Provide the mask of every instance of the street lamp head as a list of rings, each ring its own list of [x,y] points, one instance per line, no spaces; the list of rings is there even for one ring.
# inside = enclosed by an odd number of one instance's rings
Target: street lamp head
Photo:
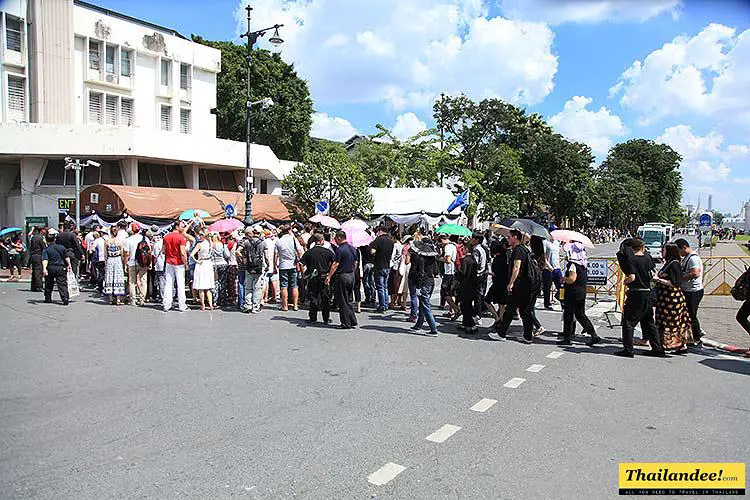
[[[97,162],[92,160],[88,160],[86,163],[87,166],[96,167],[98,167],[97,168],[101,166],[101,164]]]
[[[263,109],[267,109],[274,105],[274,101],[269,97],[262,99],[261,105]]]
[[[64,160],[67,163],[73,163],[73,159],[70,157],[65,157]]]
[[[278,29],[278,27],[276,27],[274,33],[268,40],[272,45],[277,46],[283,44],[284,40],[280,37]]]

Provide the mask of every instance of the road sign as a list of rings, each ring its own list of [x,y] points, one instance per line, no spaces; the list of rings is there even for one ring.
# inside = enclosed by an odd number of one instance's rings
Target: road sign
[[[233,204],[226,204],[225,207],[225,216],[228,218],[234,217],[236,214],[236,210]]]
[[[587,285],[590,286],[603,286],[607,284],[608,278],[608,273],[609,269],[607,260],[589,260],[587,267],[588,274]]]
[[[316,203],[315,208],[315,213],[318,214],[328,214],[329,206],[327,201],[320,201]]]
[[[699,223],[701,227],[710,227],[712,224],[712,218],[711,214],[707,213],[705,213],[701,215],[699,219]]]

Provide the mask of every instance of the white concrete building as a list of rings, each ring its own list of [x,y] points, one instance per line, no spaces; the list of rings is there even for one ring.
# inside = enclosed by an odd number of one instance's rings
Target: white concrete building
[[[83,174],[83,186],[100,183],[141,186],[238,191],[244,185],[245,143],[216,139],[216,117],[210,111],[216,107],[216,78],[221,69],[220,51],[193,42],[173,30],[76,0],[7,0],[0,5],[0,52],[0,226],[22,226],[25,217],[48,217],[49,224],[57,224],[59,210],[74,198],[74,172],[64,170],[64,157],[97,160],[102,168],[88,167]],[[267,146],[252,145],[251,156],[257,193],[281,194],[280,181],[296,163],[279,160]]]

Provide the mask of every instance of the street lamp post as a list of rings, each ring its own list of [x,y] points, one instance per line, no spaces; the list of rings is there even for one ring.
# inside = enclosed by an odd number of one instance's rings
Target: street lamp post
[[[284,40],[279,36],[278,29],[284,25],[280,23],[264,29],[253,31],[250,30],[251,16],[252,7],[246,6],[247,16],[247,32],[239,36],[247,38],[246,44],[247,50],[247,93],[246,116],[246,161],[245,184],[245,217],[243,222],[248,225],[253,223],[252,208],[253,174],[250,163],[251,145],[251,123],[250,119],[251,107],[259,104],[266,108],[273,105],[273,101],[269,98],[253,102],[250,101],[251,86],[250,79],[250,74],[252,58],[252,47],[260,37],[262,37],[269,31],[274,30],[273,35],[269,38],[269,42],[274,45],[280,45]]]
[[[82,163],[80,159],[74,159],[67,157],[64,159],[66,163],[65,170],[75,170],[75,201],[76,213],[75,220],[77,229],[80,229],[80,195],[81,179],[80,177],[82,169],[87,166],[100,167],[99,163],[91,160],[87,160]]]

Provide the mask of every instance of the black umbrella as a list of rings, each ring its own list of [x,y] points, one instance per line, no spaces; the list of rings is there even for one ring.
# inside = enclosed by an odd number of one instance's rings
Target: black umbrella
[[[551,237],[547,229],[543,226],[529,219],[504,219],[499,223],[502,225],[512,229],[516,229],[531,236],[537,236],[548,240]]]

